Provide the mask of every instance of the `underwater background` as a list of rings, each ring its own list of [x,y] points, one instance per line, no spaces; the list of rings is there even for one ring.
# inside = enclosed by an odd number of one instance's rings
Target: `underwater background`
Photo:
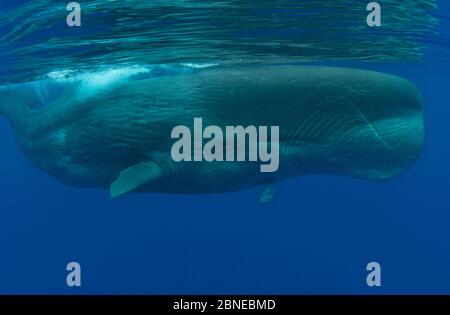
[[[285,180],[279,185],[273,203],[262,206],[257,203],[261,187],[235,193],[208,195],[130,194],[112,201],[107,190],[72,188],[32,167],[20,150],[7,120],[0,116],[0,293],[5,294],[383,294],[450,294],[450,109],[448,99],[450,80],[450,2],[443,0],[381,1],[383,27],[367,28],[366,2],[353,0],[339,1],[236,1],[79,1],[82,8],[82,27],[69,28],[66,24],[66,2],[46,0],[26,1],[0,0],[0,85],[57,77],[69,78],[79,74],[89,74],[120,67],[145,67],[154,75],[169,75],[213,65],[300,63],[344,66],[381,71],[405,77],[419,86],[424,98],[425,143],[421,157],[408,171],[389,181],[378,183],[333,176],[310,176]],[[80,262],[82,270],[82,287],[66,286],[66,264],[72,261]],[[368,288],[366,265],[374,260],[382,266],[382,287]]]

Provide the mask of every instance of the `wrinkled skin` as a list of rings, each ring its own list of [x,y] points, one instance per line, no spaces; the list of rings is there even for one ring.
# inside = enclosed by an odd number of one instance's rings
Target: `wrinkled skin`
[[[32,163],[67,184],[83,187],[109,187],[121,172],[134,165],[151,161],[160,168],[161,174],[133,190],[140,192],[191,193],[208,193],[240,190],[289,177],[311,174],[329,174],[376,180],[388,179],[402,172],[416,160],[423,143],[423,126],[420,92],[410,81],[389,75],[361,70],[306,66],[261,66],[251,67],[205,69],[196,73],[137,79],[123,78],[89,85],[77,80],[60,82],[45,81],[38,84],[25,84],[0,88],[0,112],[10,120],[20,145]],[[174,140],[170,138],[172,128],[178,125],[192,126],[194,117],[202,117],[205,125],[280,126],[280,166],[277,173],[263,173],[259,171],[260,162],[173,162],[170,153]],[[49,97],[49,90],[58,90]],[[37,106],[44,101],[46,106]]]

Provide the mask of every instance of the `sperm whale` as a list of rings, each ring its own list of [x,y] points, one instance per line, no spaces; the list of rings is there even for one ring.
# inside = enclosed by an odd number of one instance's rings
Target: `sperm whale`
[[[139,69],[116,69],[68,78],[52,77],[43,80],[0,87],[0,111],[10,122],[20,146],[33,165],[69,185],[80,187],[99,187],[109,189],[113,198],[131,192],[155,192],[187,194],[231,192],[261,185],[266,187],[261,196],[262,201],[271,199],[273,184],[285,178],[316,174],[326,174],[376,180],[384,180],[400,174],[414,162],[420,153],[424,137],[424,130],[420,92],[414,84],[404,78],[377,72],[346,68],[330,67],[281,65],[277,66],[259,66],[213,67],[190,72],[148,77]],[[259,164],[248,161],[214,161],[186,162],[174,161],[171,155],[172,140],[171,132],[176,125],[192,126],[194,119],[199,117],[205,124],[219,126],[279,126],[279,167],[276,173],[260,173]]]

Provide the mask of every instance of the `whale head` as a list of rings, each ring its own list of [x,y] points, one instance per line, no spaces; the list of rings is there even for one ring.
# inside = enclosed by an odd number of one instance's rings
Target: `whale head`
[[[300,159],[299,163],[305,165],[306,173],[328,173],[375,180],[388,179],[401,173],[411,165],[420,154],[424,139],[424,126],[422,110],[422,98],[419,89],[408,80],[395,76],[377,72],[343,69],[336,69],[328,72],[326,76],[322,73],[311,74],[311,79],[317,82],[317,86],[310,91],[308,98],[315,98],[307,102],[311,105],[296,128],[301,131],[299,137],[295,139]],[[320,96],[315,95],[315,89]]]

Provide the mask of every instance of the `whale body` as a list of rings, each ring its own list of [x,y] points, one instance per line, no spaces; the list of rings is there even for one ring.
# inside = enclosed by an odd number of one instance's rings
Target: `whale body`
[[[145,76],[142,71],[126,71],[118,69],[79,77],[65,78],[52,77],[44,80],[0,87],[0,113],[7,117],[13,127],[18,143],[33,165],[69,185],[80,187],[98,187],[110,189],[113,198],[129,192],[156,192],[186,194],[231,192],[261,185],[268,187],[262,196],[263,201],[272,197],[270,188],[273,183],[285,178],[313,174],[327,174],[375,180],[384,180],[400,174],[416,160],[423,144],[424,132],[420,92],[412,82],[395,76],[371,71],[344,68],[291,65],[287,66],[215,67],[159,76]],[[279,126],[279,168],[277,172],[263,174],[259,170],[259,163],[245,162],[176,162],[171,158],[172,130],[177,125],[192,126],[195,117],[202,117],[204,124],[220,126]]]

